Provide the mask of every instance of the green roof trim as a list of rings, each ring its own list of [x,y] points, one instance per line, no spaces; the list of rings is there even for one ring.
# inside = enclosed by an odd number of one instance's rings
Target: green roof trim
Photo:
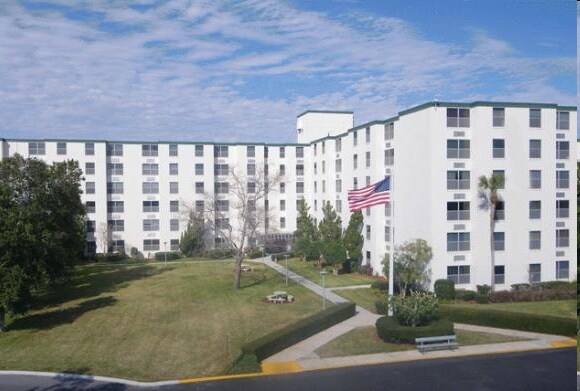
[[[309,113],[332,114],[349,114],[353,115],[355,113],[352,111],[336,111],[316,110],[307,110],[297,115],[297,118],[301,118],[300,117]]]

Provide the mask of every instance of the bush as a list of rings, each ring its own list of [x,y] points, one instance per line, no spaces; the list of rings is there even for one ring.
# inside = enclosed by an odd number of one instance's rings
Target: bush
[[[155,260],[158,261],[165,261],[165,260],[169,261],[176,260],[180,258],[180,256],[178,252],[157,252],[155,255]]]
[[[378,319],[375,324],[378,336],[385,342],[398,343],[415,343],[415,338],[449,335],[454,335],[453,323],[447,319],[442,319],[431,322],[430,325],[414,327],[401,325],[393,318],[384,316]]]
[[[214,248],[216,249],[211,249],[204,252],[203,255],[204,256],[211,259],[224,259],[231,258],[235,256],[235,250],[233,249],[221,248]]]
[[[578,284],[574,281],[571,282],[567,281],[545,281],[547,282],[542,282],[536,285],[539,289],[576,289]]]
[[[372,276],[374,275],[373,268],[370,264],[365,264],[360,267],[360,273],[364,275]]]
[[[546,289],[542,290],[532,289],[520,289],[512,291],[498,291],[490,293],[489,297],[489,301],[493,303],[515,302],[532,301],[566,300],[577,298],[577,293],[575,289],[563,288],[558,289],[554,288],[555,289]]]
[[[130,251],[130,254],[131,258],[139,258],[139,252],[137,248],[136,247],[132,247]]]
[[[451,300],[455,298],[455,285],[453,281],[446,279],[440,279],[435,281],[434,286],[435,295],[440,299],[446,299]]]
[[[440,312],[442,316],[448,318],[454,322],[509,329],[569,336],[574,336],[576,333],[576,319],[544,315],[531,314],[506,311],[487,308],[477,308],[461,307],[450,305],[441,305]]]
[[[254,355],[258,362],[297,343],[313,335],[355,315],[356,303],[348,302],[336,304],[307,318],[298,321],[290,325],[255,340],[242,346],[242,353],[249,355]]]
[[[96,262],[117,262],[126,259],[126,255],[124,251],[122,252],[98,253],[96,254],[95,259]]]
[[[381,292],[388,292],[389,286],[389,285],[388,281],[385,281],[379,280],[377,281],[373,281],[371,285],[371,289],[377,290]]]
[[[482,285],[478,285],[476,286],[478,295],[483,296],[488,296],[491,291],[491,286],[490,286],[486,284]],[[477,301],[477,298],[476,299]]]
[[[264,254],[262,250],[258,248],[252,248],[246,250],[246,256],[250,259],[252,259],[261,258],[263,255]]]
[[[472,301],[476,299],[477,294],[475,291],[460,289],[459,289],[455,291],[455,297],[457,300],[468,301]]]
[[[475,302],[479,304],[488,304],[489,302],[489,296],[484,294],[477,294],[475,298]]]
[[[387,298],[376,301],[375,304],[376,313],[382,315],[387,315],[388,313],[389,306],[389,302],[388,298]]]
[[[431,321],[439,318],[439,310],[437,298],[433,294],[414,291],[410,295],[404,296],[394,296],[390,298],[390,302],[393,307],[394,316],[401,325],[412,326],[420,326],[429,324]]]

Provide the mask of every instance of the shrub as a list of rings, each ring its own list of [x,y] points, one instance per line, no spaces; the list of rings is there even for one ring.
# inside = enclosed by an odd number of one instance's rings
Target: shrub
[[[570,282],[568,281],[545,281],[547,282],[542,282],[536,285],[540,289],[576,289],[577,285],[575,281]]]
[[[491,286],[490,286],[486,284],[482,285],[478,285],[476,286],[478,295],[483,296],[488,296],[491,291]],[[477,298],[476,299],[477,301]]]
[[[377,290],[381,292],[388,292],[389,286],[389,285],[388,281],[385,281],[379,280],[377,281],[373,281],[371,285],[371,289]]]
[[[388,298],[387,298],[376,301],[375,304],[376,313],[382,315],[387,315],[388,313],[389,306],[389,302]]]
[[[242,346],[243,353],[250,355],[254,355],[258,362],[292,345],[355,315],[356,303],[348,302],[336,304],[307,318],[298,321],[290,325],[255,340]]]
[[[235,249],[219,248],[214,248],[216,249],[211,249],[204,252],[203,255],[208,258],[213,259],[225,259],[234,257],[235,253]]]
[[[360,269],[360,273],[364,275],[372,276],[374,275],[373,268],[370,264],[364,264],[366,265],[362,265]]]
[[[576,319],[544,315],[513,312],[480,307],[476,308],[453,306],[455,305],[441,305],[440,314],[444,317],[448,318],[454,322],[526,331],[559,335],[572,336],[576,334]]]
[[[477,294],[474,300],[475,300],[476,303],[481,304],[488,304],[489,302],[489,296],[484,294]]]
[[[263,252],[260,248],[252,248],[246,250],[246,255],[249,259],[253,259],[260,258],[262,257],[264,253]]]
[[[460,289],[459,289],[455,291],[455,297],[457,300],[468,301],[472,301],[476,299],[477,294],[475,291]]]
[[[122,252],[118,252],[100,253],[96,254],[95,259],[96,262],[117,262],[125,259],[126,255],[124,251]]]
[[[433,294],[414,291],[410,295],[404,296],[394,296],[389,299],[393,308],[394,316],[401,325],[414,326],[428,325],[431,321],[439,318],[439,310],[437,298]]]
[[[385,342],[400,343],[415,343],[415,338],[449,335],[453,335],[454,333],[453,323],[447,319],[442,319],[431,322],[430,325],[414,327],[401,325],[393,318],[384,316],[378,319],[375,324],[378,336]]]
[[[489,301],[493,303],[513,302],[534,301],[562,300],[575,299],[577,295],[576,289],[563,288],[553,289],[546,289],[542,290],[530,289],[520,289],[512,291],[498,291],[490,293],[489,297]]]
[[[130,251],[130,254],[131,258],[138,258],[139,256],[139,252],[137,248],[136,247],[132,247]]]
[[[158,261],[165,261],[165,260],[169,261],[176,260],[180,258],[180,256],[178,252],[157,252],[155,255],[155,260]]]
[[[453,281],[446,279],[440,279],[435,281],[434,286],[435,295],[440,299],[448,299],[450,300],[455,298],[455,285]]]

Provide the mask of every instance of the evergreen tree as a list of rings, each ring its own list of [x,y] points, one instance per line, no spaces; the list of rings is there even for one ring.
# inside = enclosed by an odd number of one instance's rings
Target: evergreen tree
[[[309,207],[305,201],[299,203],[298,208],[297,229],[294,234],[294,241],[293,250],[295,254],[309,260],[316,259],[320,256],[319,243],[319,232],[312,218],[309,213]]]
[[[326,262],[330,263],[335,267],[346,260],[346,251],[342,241],[342,225],[341,220],[329,202],[326,202],[323,207],[323,217],[319,225],[321,252]]]
[[[364,239],[361,233],[363,228],[363,217],[362,212],[358,211],[351,214],[350,217],[349,223],[345,231],[343,239],[343,243],[345,248],[348,253],[348,262],[358,262],[362,255],[362,250]]]
[[[191,212],[190,215],[188,224],[186,229],[182,234],[180,240],[180,249],[181,253],[187,256],[193,256],[198,255],[205,249],[205,229],[203,215],[200,213]]]

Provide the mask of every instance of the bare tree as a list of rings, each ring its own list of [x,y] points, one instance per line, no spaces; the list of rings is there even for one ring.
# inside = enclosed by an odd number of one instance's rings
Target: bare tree
[[[254,175],[248,175],[233,167],[229,169],[227,182],[216,182],[214,192],[205,192],[204,219],[207,227],[219,241],[223,247],[235,250],[234,289],[240,289],[241,267],[245,254],[245,248],[256,245],[260,236],[267,235],[269,227],[268,215],[269,207],[267,206],[268,194],[274,190],[274,186],[279,182],[279,173],[268,175],[267,171],[262,168],[256,168]]]
[[[99,242],[100,245],[104,254],[108,252],[109,244],[111,243],[112,239],[112,227],[108,224],[104,222],[100,223],[97,231],[97,235]]]

